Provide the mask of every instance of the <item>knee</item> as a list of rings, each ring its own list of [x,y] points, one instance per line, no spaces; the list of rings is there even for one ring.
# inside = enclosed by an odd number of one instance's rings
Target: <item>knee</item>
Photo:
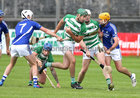
[[[46,78],[42,79],[39,78],[38,82],[39,80],[39,84],[40,83],[44,85],[46,82]]]
[[[74,59],[72,59],[71,62],[71,64],[75,65],[76,60]]]

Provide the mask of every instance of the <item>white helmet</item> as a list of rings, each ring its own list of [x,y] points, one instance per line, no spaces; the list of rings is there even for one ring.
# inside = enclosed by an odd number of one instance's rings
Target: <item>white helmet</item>
[[[21,13],[21,17],[24,18],[32,19],[33,16],[33,12],[30,10],[23,10]],[[30,18],[28,18],[29,15]]]
[[[91,11],[89,9],[85,9],[89,16],[90,14],[91,16]]]

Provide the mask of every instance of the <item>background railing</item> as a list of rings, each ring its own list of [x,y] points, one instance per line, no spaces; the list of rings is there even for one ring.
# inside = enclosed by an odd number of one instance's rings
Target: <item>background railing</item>
[[[102,12],[106,11],[110,13],[111,15],[111,20],[117,27],[119,32],[140,32],[139,25],[140,27],[140,0],[0,0],[0,9],[2,9],[5,13],[5,20],[10,28],[14,28],[17,22],[21,20],[20,15],[21,11],[24,9],[29,9],[33,11],[34,13],[34,20],[38,22],[42,25],[51,29],[54,29],[60,19],[67,14],[73,14],[75,15],[78,8],[86,8],[91,10],[93,19],[97,20],[98,16],[99,13]]]

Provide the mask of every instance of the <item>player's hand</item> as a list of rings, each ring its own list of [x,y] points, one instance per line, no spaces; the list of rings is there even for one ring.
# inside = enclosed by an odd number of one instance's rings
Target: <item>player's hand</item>
[[[59,41],[63,41],[63,39],[62,38],[58,36],[57,39]]]
[[[107,51],[107,49],[104,45],[104,50]]]
[[[7,55],[9,55],[10,57],[11,53],[10,55],[10,50],[8,48],[6,51]]]
[[[70,32],[68,31],[71,30],[70,27],[65,27],[66,32]]]
[[[110,50],[109,49],[105,52],[108,54],[110,54]]]
[[[89,57],[90,57],[90,51],[86,51],[86,56]]]

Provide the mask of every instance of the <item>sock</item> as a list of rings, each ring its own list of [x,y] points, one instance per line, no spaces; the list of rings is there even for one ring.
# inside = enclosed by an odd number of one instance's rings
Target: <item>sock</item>
[[[39,78],[37,76],[33,76],[33,84],[36,85],[38,84],[37,79]]]
[[[32,84],[32,80],[31,81],[30,79],[29,84]]]
[[[75,78],[73,77],[71,77],[71,83],[74,84],[75,82]]]
[[[51,62],[47,62],[45,65],[45,67],[51,67],[52,65],[52,63]]]
[[[107,78],[106,80],[108,85],[112,83],[111,82],[110,78]]]
[[[1,80],[3,83],[7,77],[7,75],[3,75],[3,76]]]
[[[133,77],[132,76],[132,72],[130,77],[132,80]]]

